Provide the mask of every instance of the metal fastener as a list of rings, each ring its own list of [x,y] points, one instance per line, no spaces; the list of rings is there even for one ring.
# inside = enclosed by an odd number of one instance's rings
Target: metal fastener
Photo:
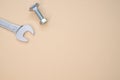
[[[37,3],[35,3],[31,8],[30,6],[30,11],[34,11],[40,20],[41,25],[42,24],[45,24],[47,21],[46,17],[45,19],[44,17],[38,8],[39,4]]]

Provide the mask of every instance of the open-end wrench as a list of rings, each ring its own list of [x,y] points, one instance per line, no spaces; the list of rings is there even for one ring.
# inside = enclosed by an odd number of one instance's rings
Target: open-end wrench
[[[21,41],[25,42],[29,41],[24,37],[24,34],[27,32],[31,32],[29,33],[34,34],[34,31],[31,26],[27,25],[23,25],[21,26],[14,24],[11,23],[3,19],[0,19],[0,27],[4,28],[15,33],[16,34],[16,38]]]

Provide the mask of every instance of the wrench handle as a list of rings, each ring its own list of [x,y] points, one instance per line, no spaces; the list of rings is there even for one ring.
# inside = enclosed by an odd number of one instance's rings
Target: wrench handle
[[[5,20],[1,19],[0,20],[0,27],[4,28],[8,30],[16,33],[20,26],[13,24]]]

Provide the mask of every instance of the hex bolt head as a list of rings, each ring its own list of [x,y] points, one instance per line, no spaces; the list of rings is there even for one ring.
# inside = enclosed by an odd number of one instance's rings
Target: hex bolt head
[[[44,17],[38,8],[39,4],[37,3],[35,3],[31,8],[30,6],[30,11],[34,11],[40,20],[41,25],[42,24],[45,24],[47,21],[46,17],[45,19]]]

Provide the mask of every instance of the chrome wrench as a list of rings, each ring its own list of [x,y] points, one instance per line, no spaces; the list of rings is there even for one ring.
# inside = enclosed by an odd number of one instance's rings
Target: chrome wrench
[[[29,33],[34,34],[34,31],[31,26],[27,25],[23,25],[21,26],[14,24],[11,23],[3,19],[0,19],[0,27],[4,28],[16,34],[16,38],[20,41],[27,42],[28,41],[24,36],[24,34],[27,32],[31,32]]]

